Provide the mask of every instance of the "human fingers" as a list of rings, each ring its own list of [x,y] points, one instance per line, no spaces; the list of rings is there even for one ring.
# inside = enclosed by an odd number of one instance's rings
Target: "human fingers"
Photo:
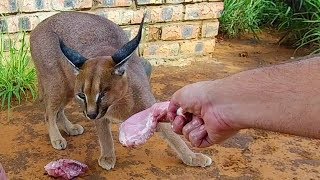
[[[203,124],[204,124],[203,120],[195,116],[193,116],[192,120],[185,125],[182,129],[182,133],[188,141],[189,139],[189,133],[195,129],[196,129],[202,125]]]
[[[171,122],[172,121],[173,121],[178,114],[177,115],[178,111],[178,110],[181,106],[181,100],[183,100],[183,89],[185,88],[180,88],[182,89],[177,90],[172,96],[170,100],[169,106],[168,107],[168,111],[167,115]]]
[[[177,112],[180,106],[178,102],[172,99],[169,104],[167,114],[167,116],[170,121],[174,121],[175,117],[177,116]]]
[[[210,139],[209,140],[208,134],[205,128],[205,126],[203,123],[202,125],[196,128],[189,133],[189,140],[191,144],[193,147],[197,147],[202,148],[211,146],[213,144]]]
[[[232,136],[238,132],[239,131],[235,131],[217,132],[211,132],[206,130],[206,126],[203,124],[189,133],[189,141],[190,141],[192,146],[200,148],[203,148],[208,147],[214,144],[218,144],[224,141]]]
[[[174,120],[172,122],[172,128],[175,133],[182,135],[182,130],[186,123],[187,125],[188,121],[184,116],[176,116]]]

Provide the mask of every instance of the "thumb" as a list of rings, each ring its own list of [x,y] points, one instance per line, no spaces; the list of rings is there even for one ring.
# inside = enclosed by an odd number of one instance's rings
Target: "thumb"
[[[180,107],[180,105],[178,101],[177,102],[175,97],[174,95],[170,101],[167,112],[167,116],[170,121],[173,121],[177,115],[177,112]]]

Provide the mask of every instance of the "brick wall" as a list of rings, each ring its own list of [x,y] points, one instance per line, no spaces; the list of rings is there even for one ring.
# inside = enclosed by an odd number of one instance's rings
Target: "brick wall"
[[[185,64],[195,59],[209,58],[214,51],[215,41],[215,37],[218,32],[219,23],[217,18],[219,18],[223,9],[223,2],[220,0],[0,0],[0,13],[4,15],[0,17],[0,31],[4,32],[8,32],[13,34],[21,30],[31,31],[38,23],[50,16],[61,11],[82,11],[99,15],[107,18],[118,24],[123,28],[130,38],[134,37],[138,30],[138,25],[144,12],[146,12],[146,22],[144,34],[142,42],[139,48],[139,54],[150,61],[154,65],[164,64],[179,65]]]

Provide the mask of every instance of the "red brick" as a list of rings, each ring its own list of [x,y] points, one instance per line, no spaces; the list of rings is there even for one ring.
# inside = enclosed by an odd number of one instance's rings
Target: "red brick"
[[[166,3],[169,4],[176,4],[187,3],[194,2],[192,3],[196,2],[200,2],[215,1],[222,1],[220,0],[166,0]]]
[[[51,10],[51,1],[49,0],[35,1],[37,0],[21,0],[19,6],[20,11],[23,12],[30,12],[43,11],[47,11]]]
[[[185,0],[166,0],[166,3],[169,4],[179,4],[185,2]]]
[[[126,27],[122,27],[122,28],[125,32],[130,40],[134,38],[136,34],[137,31],[138,33],[138,28],[140,27],[137,26],[124,26]]]
[[[150,22],[150,16],[144,8],[139,8],[141,9],[135,10],[133,12],[133,16],[131,20],[131,24],[139,24],[141,21],[143,17],[144,13],[146,13],[146,16],[144,22]]]
[[[144,45],[143,52],[143,56],[146,57],[150,58],[159,57],[173,57],[178,55],[179,53],[180,48],[179,43],[175,42],[154,42],[150,43],[145,43]]]
[[[39,12],[41,13],[37,13],[36,15],[39,19],[40,22],[55,14],[60,13],[58,12]]]
[[[201,2],[203,3],[190,4],[186,5],[185,17],[183,18],[186,20],[205,19],[215,19],[220,17],[224,7],[223,2]]]
[[[164,2],[164,0],[137,0],[137,4],[140,5],[155,4],[163,4]]]
[[[25,14],[10,16],[5,17],[6,23],[7,21],[8,31],[9,33],[13,33],[23,30],[29,31],[35,28],[40,22],[49,17],[59,12],[40,12],[42,13],[26,14]]]
[[[133,2],[132,0],[95,0],[94,2],[94,6],[97,7],[121,7],[130,6],[134,3]]]
[[[151,41],[155,41],[160,40],[161,34],[161,28],[158,26],[151,26],[148,28],[146,40],[150,42]]]
[[[7,20],[3,18],[4,19],[0,19],[0,33],[4,32],[8,32],[8,24]]]
[[[204,2],[208,0],[206,0],[185,0],[185,2]]]
[[[161,31],[160,26],[158,26],[152,25],[154,26],[149,25],[145,25],[144,28],[142,36],[142,40],[140,41],[145,42],[145,41],[147,42],[160,40],[160,35]],[[137,34],[139,29],[139,26],[137,25],[133,25],[135,26],[130,25],[130,26],[123,27],[124,30],[127,34],[129,38],[130,39],[134,38]]]
[[[7,32],[12,33],[18,32],[19,31],[18,18],[17,16],[7,16],[4,18],[2,18],[6,21],[7,25]]]
[[[94,14],[96,14],[104,17],[110,20],[119,25],[131,24],[130,23],[133,18],[134,11],[129,9],[121,8],[102,8],[94,11]]]
[[[134,24],[138,24],[140,23],[144,13],[146,13],[145,23],[170,22],[168,21],[178,21],[183,19],[183,5],[172,5],[168,6],[154,6],[138,9],[140,10],[135,11],[130,9],[122,8],[104,8],[96,9],[94,12],[95,14],[100,15],[107,18],[111,20],[119,25]]]
[[[167,6],[148,6],[145,10],[147,14],[148,22],[154,23],[159,22],[160,22],[179,21],[183,19],[183,14],[184,10],[183,5],[171,5]]]
[[[187,22],[189,23],[165,24],[162,28],[162,32],[161,39],[164,40],[173,40],[188,39],[192,39],[197,38],[200,31],[200,23],[197,22],[193,23]]]
[[[40,19],[37,14],[25,14],[27,15],[22,15],[8,16],[5,18],[7,22],[8,27],[8,31],[9,33],[13,33],[17,32],[21,30],[29,31],[33,29],[36,25],[40,23]]]
[[[18,20],[19,30],[23,30],[30,31],[36,27],[40,22],[40,21],[39,17],[35,14],[32,14],[28,15],[20,15],[18,16]]]
[[[78,9],[91,8],[93,4],[93,1],[91,0],[53,0],[55,1],[51,3],[52,5],[52,9],[54,10],[65,11],[74,9]]]
[[[214,52],[215,42],[215,38],[211,38],[213,39],[207,39],[203,40],[204,44],[204,53],[207,54],[212,53]]]
[[[140,24],[141,21],[143,16],[144,11],[143,10],[139,10],[135,11],[130,9],[122,8],[101,8],[94,11],[93,12],[94,14],[102,16],[114,22],[119,25],[136,24]],[[150,21],[147,16],[144,21],[146,24],[149,20]]]
[[[206,55],[213,52],[214,50],[215,43],[215,39],[201,39],[203,40],[189,41],[183,41],[181,44],[181,54],[186,55]]]
[[[210,21],[212,22],[208,21],[210,22],[203,22],[202,29],[202,37],[216,37],[214,36],[218,35],[219,25],[219,21]]]
[[[14,13],[18,12],[18,0],[1,0],[0,7],[0,13],[6,14],[9,13]]]
[[[125,32],[127,35],[130,41],[132,39],[138,34],[139,26],[137,25],[133,26],[132,25],[123,27],[122,28]],[[148,29],[148,27],[144,26],[142,33],[141,43],[142,42],[144,42],[146,38]]]

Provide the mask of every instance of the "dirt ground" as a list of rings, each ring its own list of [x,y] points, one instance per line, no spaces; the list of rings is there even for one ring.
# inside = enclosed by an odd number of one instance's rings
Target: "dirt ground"
[[[11,119],[7,120],[7,111],[0,112],[0,161],[3,165],[10,179],[50,179],[44,172],[44,167],[48,162],[61,158],[70,158],[81,161],[89,166],[90,170],[81,179],[320,179],[320,155],[319,151],[320,141],[257,130],[245,130],[223,144],[204,149],[194,149],[195,151],[204,153],[212,157],[213,163],[210,167],[204,168],[186,166],[177,158],[175,154],[158,135],[153,136],[148,143],[136,149],[128,149],[121,146],[118,141],[118,124],[113,124],[113,132],[117,157],[116,167],[109,172],[99,167],[97,161],[100,151],[93,123],[85,119],[75,106],[68,107],[67,112],[68,117],[74,122],[78,122],[85,127],[85,134],[73,137],[62,134],[68,141],[67,149],[62,151],[55,150],[51,147],[44,120],[42,104],[34,103],[24,103],[22,106],[16,107],[10,115]],[[210,80],[224,77],[243,70],[275,64],[288,60],[293,54],[293,50],[277,46],[275,38],[265,33],[262,37],[262,42],[258,43],[249,38],[241,40],[223,40],[218,42],[212,59],[207,61],[194,61],[191,66],[181,67],[167,67],[163,66],[155,67],[152,78],[152,86],[156,97],[160,100],[166,100],[178,89],[186,84],[202,80]]]

